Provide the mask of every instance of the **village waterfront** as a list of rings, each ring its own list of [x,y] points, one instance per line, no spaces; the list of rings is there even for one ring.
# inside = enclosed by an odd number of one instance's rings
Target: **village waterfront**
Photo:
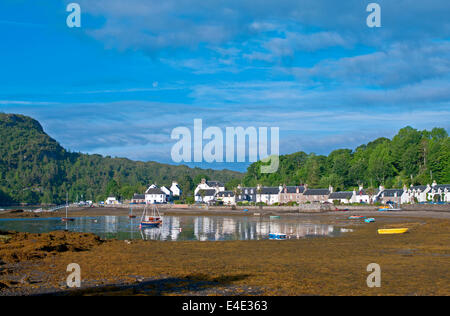
[[[162,216],[201,218],[220,220],[234,218],[237,224],[247,220],[268,223],[302,223],[310,227],[333,227],[332,231],[315,239],[305,235],[285,240],[271,240],[264,238],[249,240],[181,240],[173,242],[142,238],[108,239],[87,232],[61,231],[46,233],[1,233],[0,252],[1,256],[0,293],[6,295],[40,294],[133,295],[374,295],[450,295],[449,281],[450,247],[450,209],[445,205],[417,205],[412,209],[395,212],[380,212],[369,206],[351,209],[346,212],[328,210],[302,211],[279,207],[250,209],[223,207],[197,208],[161,208]],[[71,207],[68,214],[76,219],[113,217],[122,218],[129,214],[129,207],[105,207],[91,208]],[[35,220],[64,216],[64,210],[49,213],[16,212],[8,210],[0,213],[0,219]],[[82,288],[70,290],[65,283],[67,265],[73,262],[79,264],[82,270]],[[370,289],[365,282],[368,274],[366,267],[373,262],[380,264],[382,271],[382,287]],[[377,228],[409,227],[408,233],[400,235],[377,235]],[[353,214],[376,217],[376,222],[371,224],[347,219]]]

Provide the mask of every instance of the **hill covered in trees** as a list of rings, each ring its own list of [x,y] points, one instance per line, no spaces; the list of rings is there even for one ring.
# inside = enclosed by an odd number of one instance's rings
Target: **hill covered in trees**
[[[400,187],[412,184],[427,184],[435,180],[439,183],[450,183],[450,139],[445,129],[435,128],[430,131],[420,131],[410,127],[404,127],[391,140],[386,138],[379,138],[365,145],[361,145],[354,150],[348,149],[341,149],[333,151],[327,156],[311,154],[300,152],[288,155],[280,156],[280,166],[277,173],[269,174],[260,174],[261,162],[256,162],[249,167],[243,181],[244,185],[253,186],[259,183],[270,186],[278,186],[279,184],[294,185],[305,183],[312,187],[327,187],[331,184],[336,190],[352,189],[362,183],[366,187],[376,187],[382,183],[387,187]]]
[[[280,164],[278,172],[271,174],[260,174],[261,161],[250,165],[245,175],[234,171],[193,168],[163,164],[155,162],[138,162],[127,159],[68,152],[44,132],[39,122],[26,116],[0,113],[0,205],[19,203],[62,203],[67,191],[72,202],[83,195],[83,199],[96,201],[105,199],[108,194],[127,199],[137,192],[143,192],[150,182],[160,185],[170,185],[172,180],[177,180],[187,196],[191,195],[195,185],[203,178],[218,180],[226,184],[227,189],[232,189],[238,185],[253,186],[260,184],[268,186],[307,184],[311,187],[327,187],[331,184],[337,190],[351,189],[362,183],[366,187],[376,187],[380,184],[390,187],[401,187],[405,184],[427,184],[435,180],[439,183],[450,183],[450,139],[445,129],[435,128],[430,131],[420,131],[410,127],[403,128],[391,139],[379,138],[354,150],[348,149],[335,150],[327,156],[301,152],[280,156]]]
[[[135,192],[143,192],[149,183],[156,183],[160,185],[170,185],[173,180],[177,180],[188,195],[193,189],[195,183],[204,177],[221,181],[225,183],[232,179],[241,178],[244,174],[228,170],[219,170],[193,168],[163,164],[155,162],[139,162],[121,158],[101,157],[103,156],[68,152],[56,141],[47,135],[38,121],[22,115],[0,113],[0,205],[19,203],[61,203],[65,198],[67,191],[72,202],[82,195],[85,200],[102,200],[108,195],[114,195],[129,199]]]

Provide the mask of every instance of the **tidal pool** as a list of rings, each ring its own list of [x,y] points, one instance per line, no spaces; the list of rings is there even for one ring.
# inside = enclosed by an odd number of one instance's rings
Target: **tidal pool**
[[[97,217],[80,217],[71,222],[61,222],[61,218],[5,219],[0,219],[0,230],[36,233],[43,233],[56,230],[63,230],[93,233],[105,239],[118,239],[122,240],[139,239],[149,240],[180,241],[193,240],[204,241],[241,240],[253,240],[268,239],[269,233],[278,233],[285,234],[290,238],[304,238],[324,236],[333,237],[341,235],[341,228],[331,225],[314,223],[303,220],[282,217],[275,219],[255,217],[228,216],[164,216],[162,225],[158,228],[149,228],[142,231],[139,227],[140,218],[130,219],[125,216],[99,216]]]

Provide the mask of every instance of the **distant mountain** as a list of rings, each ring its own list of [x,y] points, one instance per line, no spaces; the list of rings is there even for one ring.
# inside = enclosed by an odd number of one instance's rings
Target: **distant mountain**
[[[58,203],[63,202],[68,191],[71,202],[82,195],[85,200],[102,200],[108,195],[113,195],[129,198],[136,192],[142,192],[149,183],[156,183],[160,185],[170,185],[172,180],[176,180],[187,194],[191,193],[195,183],[203,177],[220,181],[226,183],[232,180],[236,183],[244,174],[235,171],[192,168],[185,166],[177,166],[152,162],[140,162],[122,158],[113,158],[86,154],[67,152],[60,144],[45,133],[39,122],[29,117],[21,115],[0,113],[0,205],[15,203]]]
[[[386,138],[379,138],[365,145],[361,145],[354,150],[348,149],[338,149],[325,156],[299,152],[288,155],[280,156],[280,165],[277,173],[269,174],[263,174],[259,173],[261,161],[250,165],[243,180],[244,185],[253,186],[258,183],[270,186],[277,186],[281,184],[292,185],[306,183],[311,187],[320,187],[327,188],[330,184],[337,190],[352,189],[362,184],[366,187],[377,188],[381,183],[386,187],[401,187],[412,184],[431,184],[433,180],[439,183],[450,183],[450,139],[445,129],[441,128],[434,128],[430,131],[420,131],[408,126],[402,129],[391,140]]]

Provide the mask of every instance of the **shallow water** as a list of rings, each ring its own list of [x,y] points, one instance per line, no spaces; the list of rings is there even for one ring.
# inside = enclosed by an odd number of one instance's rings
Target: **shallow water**
[[[139,218],[131,219],[125,216],[100,216],[96,217],[76,217],[74,222],[61,222],[60,218],[9,219],[0,219],[0,230],[6,230],[35,233],[43,233],[56,230],[64,230],[94,233],[105,239],[119,239],[170,240],[174,241],[191,240],[206,241],[229,240],[251,240],[268,239],[269,233],[280,233],[287,234],[289,238],[305,238],[323,236],[335,237],[341,233],[341,229],[333,225],[317,224],[303,220],[287,218],[276,219],[253,217],[197,216],[164,216],[162,225],[158,228],[148,228],[144,230],[139,229]]]

